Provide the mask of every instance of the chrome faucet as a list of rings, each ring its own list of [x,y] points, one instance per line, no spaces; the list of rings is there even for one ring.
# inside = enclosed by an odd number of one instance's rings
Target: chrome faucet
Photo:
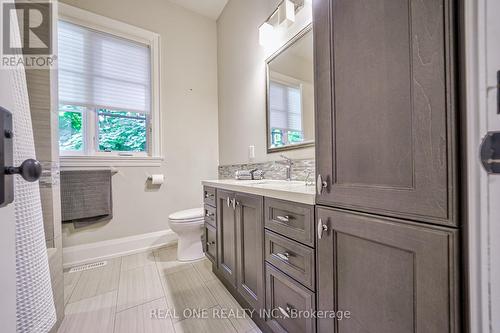
[[[277,163],[284,164],[286,168],[286,179],[287,181],[291,181],[292,173],[292,167],[294,164],[293,160],[282,154],[279,156],[285,160],[286,161],[280,162]]]
[[[308,169],[306,170],[305,185],[308,186],[313,186],[315,185],[314,181],[311,177],[311,174],[314,172],[310,169]]]

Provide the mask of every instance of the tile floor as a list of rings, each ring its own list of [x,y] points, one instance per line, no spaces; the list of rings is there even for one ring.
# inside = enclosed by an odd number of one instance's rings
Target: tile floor
[[[74,273],[64,272],[64,288],[66,308],[64,320],[58,332],[63,333],[137,333],[171,332],[180,333],[196,332],[217,333],[233,332],[242,333],[256,333],[260,331],[250,318],[231,316],[221,317],[220,313],[241,313],[241,308],[212,272],[210,262],[206,259],[192,263],[181,263],[176,261],[176,247],[169,247],[109,260],[106,266]],[[206,309],[207,319],[189,315],[184,309]]]

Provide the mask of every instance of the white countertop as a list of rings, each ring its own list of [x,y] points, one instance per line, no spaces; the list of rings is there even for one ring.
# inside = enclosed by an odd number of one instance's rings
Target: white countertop
[[[222,180],[208,180],[202,181],[202,185],[228,190],[252,194],[279,199],[312,205],[315,205],[315,186],[313,185],[306,186],[304,181],[299,181],[271,180],[270,179],[256,180],[243,180],[226,179]]]

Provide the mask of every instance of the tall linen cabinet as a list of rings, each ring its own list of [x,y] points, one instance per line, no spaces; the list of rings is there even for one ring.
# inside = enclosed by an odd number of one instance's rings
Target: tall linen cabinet
[[[313,0],[315,68],[317,203],[315,215],[316,222],[317,310],[350,311],[351,319],[317,319],[317,332],[368,333],[431,333],[460,332],[459,267],[459,239],[461,227],[459,209],[457,136],[459,115],[456,100],[456,18],[457,2],[452,0]]]

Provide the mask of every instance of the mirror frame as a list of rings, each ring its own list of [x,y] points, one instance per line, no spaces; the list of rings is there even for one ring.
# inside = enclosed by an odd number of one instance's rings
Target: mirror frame
[[[269,98],[270,94],[270,83],[269,85],[270,73],[269,66],[270,62],[276,58],[289,48],[294,45],[294,43],[300,39],[308,33],[312,31],[313,27],[312,23],[310,23],[301,30],[289,40],[281,47],[269,57],[266,60],[266,117],[266,144],[267,154],[279,152],[288,150],[292,150],[304,148],[311,147],[315,146],[315,137],[311,140],[306,141],[302,143],[294,144],[280,147],[270,148],[269,123],[269,106],[270,102]],[[317,111],[313,109],[314,113]]]

